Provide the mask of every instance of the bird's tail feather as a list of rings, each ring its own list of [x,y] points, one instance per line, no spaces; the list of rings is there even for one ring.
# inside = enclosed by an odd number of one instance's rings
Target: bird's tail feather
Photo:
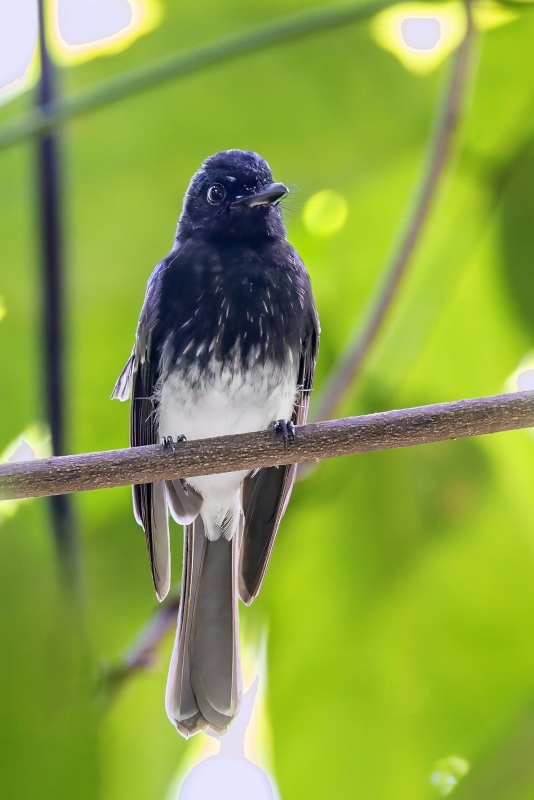
[[[237,573],[239,536],[235,534],[230,542],[222,536],[217,541],[210,541],[206,536],[202,519],[200,515],[184,531],[184,563],[178,627],[167,684],[166,699],[167,715],[182,734],[187,737],[209,726],[217,732],[224,732],[237,712],[240,698],[240,680],[237,591]]]

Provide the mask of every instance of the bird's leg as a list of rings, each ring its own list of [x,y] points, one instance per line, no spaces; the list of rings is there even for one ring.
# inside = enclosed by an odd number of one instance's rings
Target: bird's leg
[[[173,452],[175,451],[175,444],[182,442],[187,441],[185,434],[179,434],[174,441],[172,436],[162,437],[161,441],[161,445],[164,450],[169,450]]]
[[[280,419],[271,424],[275,434],[282,436],[284,443],[284,447],[287,447],[289,443],[295,441],[295,427],[293,422],[289,420]]]

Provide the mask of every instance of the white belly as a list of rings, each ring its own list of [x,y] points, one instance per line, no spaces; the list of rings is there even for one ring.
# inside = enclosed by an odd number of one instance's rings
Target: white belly
[[[168,376],[161,387],[159,407],[159,437],[171,436],[175,439],[182,433],[189,440],[262,430],[278,419],[290,419],[293,413],[297,384],[297,365],[288,360],[282,367],[269,364],[262,366],[258,364],[245,372],[238,369],[224,368],[215,362],[200,376],[196,367],[187,372],[175,371]],[[217,539],[222,533],[229,539],[237,527],[241,505],[240,486],[249,471],[245,471],[189,478],[188,482],[204,497],[201,513],[209,539]]]

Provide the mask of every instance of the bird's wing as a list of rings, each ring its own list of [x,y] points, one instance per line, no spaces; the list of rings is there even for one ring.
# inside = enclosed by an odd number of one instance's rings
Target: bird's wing
[[[243,491],[244,528],[239,571],[239,588],[242,601],[248,605],[259,593],[279,525],[288,503],[296,476],[297,464],[284,466],[264,468],[244,480]],[[310,290],[307,299],[307,316],[301,348],[297,394],[292,417],[293,422],[298,425],[304,424],[307,418],[314,373],[318,351],[319,333],[320,329],[317,313]]]
[[[161,284],[161,267],[158,266],[148,281],[146,293],[137,329],[133,351],[114,388],[112,398],[126,400],[131,394],[130,429],[130,445],[134,447],[158,443],[158,428],[154,398],[160,375],[160,356],[161,344],[157,337],[159,295]],[[156,593],[160,602],[166,596],[170,583],[170,555],[168,517],[165,482],[133,485],[133,503],[136,520],[144,528]]]

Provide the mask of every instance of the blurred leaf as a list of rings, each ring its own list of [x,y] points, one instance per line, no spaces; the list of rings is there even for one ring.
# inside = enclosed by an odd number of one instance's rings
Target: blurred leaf
[[[534,332],[534,272],[532,268],[532,255],[534,248],[534,151],[531,145],[517,161],[505,188],[501,210],[503,259],[507,287],[516,312],[532,338]]]

